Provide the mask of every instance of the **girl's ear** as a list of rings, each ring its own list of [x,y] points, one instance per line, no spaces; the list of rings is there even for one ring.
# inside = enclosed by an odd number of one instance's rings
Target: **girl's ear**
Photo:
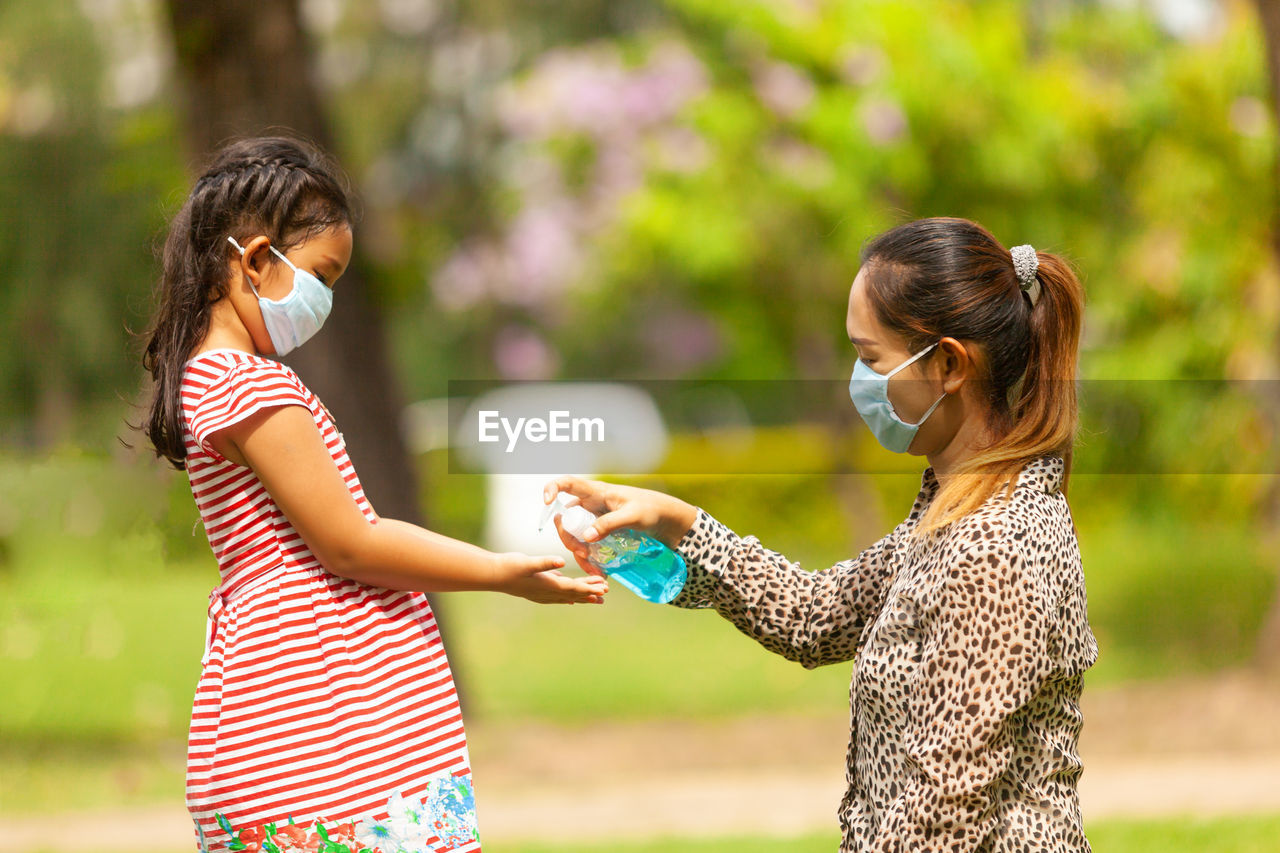
[[[264,235],[259,235],[242,244],[245,252],[240,257],[240,268],[243,275],[249,279],[255,288],[260,288],[262,275],[269,260],[269,253],[270,240]]]

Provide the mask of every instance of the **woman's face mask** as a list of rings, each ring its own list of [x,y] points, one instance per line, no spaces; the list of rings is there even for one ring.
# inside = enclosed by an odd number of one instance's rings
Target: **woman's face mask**
[[[333,291],[312,274],[297,267],[272,245],[268,248],[294,270],[293,286],[289,294],[279,300],[271,300],[260,296],[250,280],[250,286],[258,300],[263,319],[276,355],[285,355],[309,339],[321,328],[332,308]],[[231,236],[229,240],[244,256],[245,250]]]
[[[881,444],[888,450],[899,453],[906,452],[919,429],[946,396],[945,391],[914,425],[901,420],[894,411],[888,397],[888,383],[890,378],[936,347],[935,342],[913,356],[886,374],[879,374],[866,365],[860,358],[856,360],[849,386],[850,396],[859,414]]]

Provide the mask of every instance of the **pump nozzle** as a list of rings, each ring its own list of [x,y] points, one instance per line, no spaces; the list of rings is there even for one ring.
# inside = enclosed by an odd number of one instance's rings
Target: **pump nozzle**
[[[541,517],[538,527],[538,531],[541,532],[547,524],[558,512],[562,513],[569,508],[578,504],[578,500],[574,499],[574,503],[570,504],[565,502],[565,493],[561,492],[556,495],[552,503],[545,509]]]

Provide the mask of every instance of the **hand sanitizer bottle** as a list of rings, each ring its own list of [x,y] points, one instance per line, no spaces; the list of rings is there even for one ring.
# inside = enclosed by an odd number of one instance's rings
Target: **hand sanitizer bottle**
[[[645,600],[656,603],[668,603],[680,593],[687,579],[687,570],[684,560],[679,554],[649,535],[630,529],[620,529],[594,542],[584,542],[592,564]],[[596,516],[578,504],[566,505],[562,500],[562,495],[558,495],[544,514],[539,530],[559,511],[563,528],[581,542],[586,529],[596,520]]]

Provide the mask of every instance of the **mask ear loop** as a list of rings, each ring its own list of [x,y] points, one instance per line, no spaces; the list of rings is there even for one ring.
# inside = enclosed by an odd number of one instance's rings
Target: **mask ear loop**
[[[248,284],[248,289],[250,289],[257,298],[262,298],[261,293],[257,292],[257,288],[253,286],[253,280],[247,274],[244,278]],[[244,257],[244,247],[240,245],[236,242],[236,238],[228,236],[227,241],[241,252],[241,257]]]
[[[886,380],[901,370],[905,368],[923,356],[937,346],[939,342],[935,342],[924,349],[884,376]],[[944,391],[942,395],[935,401],[917,422],[910,426],[918,426],[924,423],[934,411],[947,396],[947,392]]]
[[[297,273],[299,270],[285,255],[280,252],[273,246],[269,245],[268,248]],[[228,235],[227,239],[240,253],[242,257],[246,254],[246,250],[232,237]],[[249,284],[256,297],[261,298],[250,279]]]
[[[937,346],[939,342],[935,342],[914,355],[885,375],[885,379],[890,378],[897,373],[910,365]]]
[[[296,266],[282,253],[273,246],[269,245],[269,249],[291,268],[293,269],[295,273],[300,272]]]
[[[924,423],[945,398],[949,395],[944,391],[939,397],[913,426],[918,426]]]

